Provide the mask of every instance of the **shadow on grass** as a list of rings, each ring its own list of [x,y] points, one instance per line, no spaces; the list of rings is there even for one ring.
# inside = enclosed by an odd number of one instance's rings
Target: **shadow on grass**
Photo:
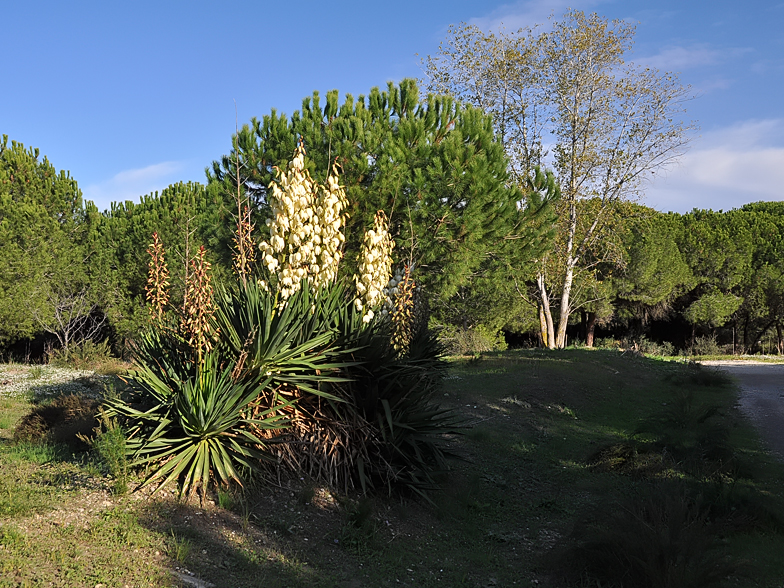
[[[721,538],[724,525],[711,519],[711,509],[703,503],[701,496],[694,496],[678,483],[668,482],[645,487],[639,495],[619,503],[615,502],[599,507],[588,517],[579,522],[566,542],[569,547],[556,550],[550,556],[552,568],[561,570],[563,579],[573,585],[580,581],[588,580],[603,586],[633,586],[637,588],[705,588],[722,585],[726,577],[735,571],[722,548]]]
[[[308,531],[288,501],[282,501],[273,515],[264,515],[238,498],[233,512],[209,505],[203,509],[196,504],[177,501],[172,498],[148,503],[140,510],[139,523],[165,539],[166,550],[176,585],[189,586],[297,587],[332,587],[362,585],[342,582],[332,577],[316,559],[331,558],[341,560],[346,557],[341,546],[317,536],[305,537]],[[323,553],[314,554],[318,542]],[[337,539],[339,531],[334,528],[333,533]]]

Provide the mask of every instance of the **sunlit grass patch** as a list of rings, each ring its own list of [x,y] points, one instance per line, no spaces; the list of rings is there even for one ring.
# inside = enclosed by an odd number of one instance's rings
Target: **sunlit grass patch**
[[[105,512],[91,521],[79,521],[83,524],[40,524],[24,532],[19,526],[0,525],[0,568],[5,579],[13,579],[12,586],[40,585],[62,585],[77,586],[88,585],[157,587],[174,585],[173,579],[165,567],[165,559],[162,555],[163,541],[156,533],[140,526],[133,511],[120,507]]]

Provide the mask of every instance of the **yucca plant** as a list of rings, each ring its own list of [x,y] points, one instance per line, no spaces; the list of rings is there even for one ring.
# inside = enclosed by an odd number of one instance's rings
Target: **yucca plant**
[[[217,300],[215,319],[225,353],[241,369],[238,378],[253,380],[268,375],[271,381],[267,394],[273,391],[293,404],[286,410],[290,425],[286,430],[260,432],[262,438],[292,441],[271,446],[280,467],[309,476],[346,491],[355,487],[365,490],[381,486],[389,490],[402,483],[422,492],[435,486],[433,473],[444,465],[439,435],[460,428],[452,413],[436,407],[431,398],[440,381],[444,369],[437,340],[421,327],[403,357],[391,342],[389,322],[364,320],[366,311],[352,303],[352,289],[340,283],[314,289],[305,281],[281,309],[274,295],[256,284],[223,293]]]
[[[347,487],[344,447],[352,418],[337,422],[336,415],[352,415],[352,406],[336,407],[347,404],[341,390],[351,376],[345,371],[357,362],[351,355],[356,349],[346,345],[341,333],[342,316],[348,303],[345,288],[332,284],[314,289],[306,279],[282,306],[277,297],[256,282],[250,281],[234,290],[225,290],[216,298],[215,329],[222,334],[219,348],[236,366],[235,378],[251,382],[268,377],[269,383],[259,400],[262,404],[271,402],[274,394],[290,403],[286,411],[290,426],[286,431],[259,431],[259,436],[264,440],[292,441],[275,445],[274,450],[279,464],[293,472],[305,472],[334,486]]]
[[[142,340],[136,369],[131,372],[127,380],[134,391],[131,403],[118,399],[108,400],[108,415],[123,418],[128,430],[127,450],[131,458],[131,466],[153,465],[152,471],[140,487],[156,482],[162,487],[174,481],[179,482],[180,494],[189,497],[199,488],[206,490],[213,481],[221,484],[242,483],[241,469],[258,470],[261,462],[269,457],[256,431],[284,428],[287,422],[281,412],[289,406],[289,402],[273,400],[268,407],[258,411],[259,384],[262,388],[269,382],[236,382],[232,377],[233,365],[222,366],[217,352],[206,353],[200,362],[189,361],[178,345],[172,345],[171,336],[150,334]]]
[[[227,360],[236,363],[235,377],[244,381],[250,381],[269,376],[271,388],[294,388],[335,401],[339,399],[328,392],[330,383],[346,381],[339,371],[353,362],[345,357],[348,350],[336,345],[340,308],[345,305],[345,294],[341,288],[333,286],[314,289],[304,279],[299,289],[281,306],[276,296],[252,280],[234,290],[224,289],[217,298],[214,319],[215,330],[220,333],[220,348]]]
[[[265,454],[272,453],[276,467],[311,476],[337,488],[361,487],[364,491],[384,485],[389,489],[402,482],[421,492],[434,485],[433,473],[444,464],[439,436],[460,427],[450,412],[438,408],[431,400],[443,370],[436,341],[428,332],[409,267],[393,284],[389,280],[392,244],[385,215],[379,211],[373,228],[366,237],[360,274],[352,284],[335,282],[342,251],[346,199],[335,168],[323,187],[312,181],[304,167],[304,150],[299,148],[287,169],[278,173],[271,194],[270,240],[261,242],[260,270],[269,272],[263,278],[250,276],[252,231],[238,191],[237,285],[213,292],[203,247],[191,269],[180,326],[163,324],[143,337],[135,353],[136,368],[129,377],[136,404],[116,401],[111,404],[112,413],[124,418],[134,465],[149,465],[153,472],[143,483],[179,481],[182,494],[217,483],[241,482],[239,470],[263,467]],[[166,289],[160,272],[151,275],[152,283]],[[152,253],[154,270],[164,259]],[[389,294],[389,308],[381,308]]]
[[[381,485],[390,491],[396,486],[404,486],[426,497],[427,491],[438,487],[435,475],[445,469],[445,454],[441,437],[446,433],[459,432],[465,425],[453,411],[440,408],[434,401],[434,394],[439,387],[445,370],[440,342],[423,326],[413,332],[406,355],[401,355],[390,337],[391,324],[378,322],[374,328],[361,332],[360,339],[367,341],[354,356],[360,361],[350,369],[351,377],[346,391],[352,405],[356,407],[360,417],[369,423],[372,434],[365,452],[369,459],[358,463],[357,478],[363,490]]]

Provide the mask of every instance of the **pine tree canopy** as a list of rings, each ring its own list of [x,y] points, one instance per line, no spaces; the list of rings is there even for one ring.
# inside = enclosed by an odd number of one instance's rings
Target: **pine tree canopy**
[[[242,127],[231,144],[238,146],[240,183],[255,202],[262,219],[267,217],[267,191],[276,167],[288,162],[300,140],[307,152],[306,166],[315,180],[323,181],[334,160],[341,168],[341,183],[346,186],[350,217],[346,228],[348,266],[353,268],[364,230],[372,225],[377,210],[384,210],[389,216],[399,262],[414,263],[431,292],[444,299],[466,284],[488,255],[514,230],[523,191],[509,182],[508,162],[501,144],[495,138],[490,117],[474,107],[461,105],[450,97],[431,95],[421,97],[415,81],[408,79],[397,85],[390,83],[384,92],[374,87],[368,95],[355,98],[348,94],[340,105],[337,90],[328,92],[323,106],[318,92],[303,100],[302,108],[288,117],[275,111]],[[237,150],[233,150],[207,170],[211,185],[223,185],[226,193],[236,192]]]

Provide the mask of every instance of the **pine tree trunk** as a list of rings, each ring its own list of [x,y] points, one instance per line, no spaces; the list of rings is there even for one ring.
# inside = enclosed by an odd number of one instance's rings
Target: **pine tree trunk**
[[[784,330],[780,322],[776,322],[777,340],[777,355],[784,355]]]
[[[743,354],[747,354],[749,349],[748,344],[749,336],[748,338],[749,320],[748,313],[745,319],[743,333]]]
[[[759,350],[763,352],[762,339],[768,330],[774,324],[771,320],[765,327],[761,329],[758,335],[755,339],[751,347],[751,352],[754,353]],[[779,332],[780,327],[777,323],[777,331]]]
[[[586,346],[590,348],[594,347],[594,339],[596,319],[596,312],[589,312],[587,320],[586,339]]]

